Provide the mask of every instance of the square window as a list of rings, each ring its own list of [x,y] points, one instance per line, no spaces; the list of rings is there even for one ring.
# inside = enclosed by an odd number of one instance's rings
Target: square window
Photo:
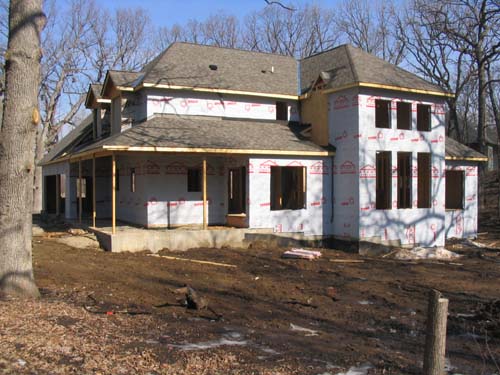
[[[430,105],[418,104],[417,107],[417,130],[420,131],[430,131],[431,129],[431,107]]]
[[[271,167],[271,210],[280,210],[289,209],[291,210],[302,209],[306,207],[306,167]]]
[[[412,115],[411,108],[411,103],[403,102],[398,102],[397,105],[397,128],[403,130],[411,130]]]
[[[386,100],[375,100],[375,126],[378,128],[391,128],[391,102]]]
[[[201,169],[199,168],[189,168],[187,172],[187,191],[190,192],[201,192]]]

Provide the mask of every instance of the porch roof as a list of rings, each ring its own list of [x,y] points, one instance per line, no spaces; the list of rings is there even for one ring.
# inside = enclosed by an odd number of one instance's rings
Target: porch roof
[[[316,145],[312,141],[301,134],[306,126],[300,124],[272,121],[237,119],[203,116],[157,115],[138,124],[127,130],[87,146],[66,157],[75,158],[97,156],[102,153],[117,152],[158,152],[191,153],[236,154],[297,155],[310,156],[325,156],[334,155],[335,148],[331,146],[324,147]]]
[[[461,143],[451,138],[446,137],[445,150],[445,154],[446,160],[454,160],[477,161],[488,161],[488,157]]]

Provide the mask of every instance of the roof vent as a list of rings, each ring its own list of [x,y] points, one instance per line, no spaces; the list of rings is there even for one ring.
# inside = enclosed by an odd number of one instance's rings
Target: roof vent
[[[210,64],[209,66],[210,70],[216,71],[218,68],[218,66],[213,64]]]

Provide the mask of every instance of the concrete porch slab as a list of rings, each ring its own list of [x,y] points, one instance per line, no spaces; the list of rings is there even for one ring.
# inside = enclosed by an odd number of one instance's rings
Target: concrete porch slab
[[[273,234],[272,229],[242,229],[238,228],[196,229],[145,229],[130,227],[125,228],[121,226],[113,235],[110,228],[87,228],[95,234],[101,246],[108,251],[117,252],[131,252],[150,251],[154,253],[164,249],[183,251],[193,248],[200,248],[204,247],[211,248],[233,247],[240,248],[248,248],[251,242],[247,240],[248,234]]]

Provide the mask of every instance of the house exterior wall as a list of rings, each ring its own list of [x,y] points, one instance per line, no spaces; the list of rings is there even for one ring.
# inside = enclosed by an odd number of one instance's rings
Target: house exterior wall
[[[277,233],[302,233],[307,236],[326,236],[332,234],[332,197],[331,193],[332,165],[332,158],[303,158],[250,157],[248,167],[249,182],[248,193],[248,219],[250,228],[261,228],[272,229]],[[271,210],[271,166],[306,166],[306,205],[305,209],[289,210]]]
[[[463,201],[464,209],[460,210],[456,210],[446,209],[445,218],[446,238],[465,238],[477,236],[478,214],[478,170],[477,163],[461,161],[448,161],[446,163],[446,170],[457,170],[464,171],[464,194]]]
[[[334,216],[333,233],[337,238],[349,240],[358,239],[359,227],[358,221],[360,204],[359,197],[359,136],[358,90],[352,89],[341,93],[329,94],[328,99],[328,107],[329,143],[336,147],[335,161],[333,167]]]
[[[132,156],[118,155],[117,160],[117,167],[120,175],[119,190],[117,194],[117,219],[149,227],[163,227],[203,223],[203,207],[202,192],[187,192],[187,169],[191,167],[202,167],[202,158],[198,156],[178,156],[166,155]],[[209,157],[207,163],[208,224],[224,224],[227,204],[225,200],[226,184],[226,172],[223,158]],[[135,169],[135,192],[131,192],[131,168]]]
[[[445,238],[444,215],[445,185],[443,176],[445,165],[445,150],[444,101],[427,96],[405,93],[394,93],[373,89],[353,89],[331,94],[329,99],[330,117],[330,142],[337,147],[334,170],[335,176],[334,190],[335,206],[334,235],[342,238],[377,242],[398,243],[403,245],[442,246]],[[376,176],[375,159],[376,151],[390,151],[392,156],[392,208],[385,210],[375,209]],[[397,209],[397,152],[412,152],[412,209]],[[431,208],[417,208],[418,187],[417,164],[417,156],[419,152],[431,153],[432,174],[431,189]],[[375,99],[391,100],[391,129],[386,129],[375,127]],[[412,106],[412,130],[397,130],[397,120],[396,103],[399,101],[411,102]],[[419,103],[431,105],[431,132],[416,131],[416,107]]]
[[[363,170],[360,180],[360,238],[379,238],[383,241],[397,241],[404,245],[444,246],[444,217],[445,185],[443,175],[445,164],[445,104],[443,100],[428,96],[402,93],[390,95],[386,92],[374,90],[364,90],[360,92],[358,105],[360,116],[360,163]],[[375,165],[375,151],[392,151],[392,210],[375,210],[375,175],[370,171],[370,167]],[[412,209],[397,209],[397,152],[412,152]],[[417,156],[418,152],[431,153],[431,208],[417,208],[418,182]],[[375,128],[375,99],[391,100],[391,129]],[[412,123],[411,130],[397,130],[397,118],[396,105],[398,101],[410,102],[412,106]],[[417,104],[431,104],[431,131],[417,131]]]
[[[146,91],[147,99],[147,117],[160,113],[167,114],[225,117],[255,119],[276,120],[276,101],[288,102],[288,119],[291,121],[299,121],[299,117],[297,107],[297,101],[263,97],[251,96],[233,95],[187,91],[150,89]]]

